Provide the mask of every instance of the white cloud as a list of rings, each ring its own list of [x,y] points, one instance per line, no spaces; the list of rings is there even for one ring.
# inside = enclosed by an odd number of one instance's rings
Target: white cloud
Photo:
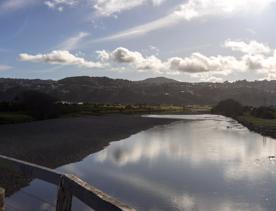
[[[67,39],[55,48],[58,49],[67,50],[71,51],[69,50],[74,50],[78,48],[78,46],[81,42],[82,41],[89,36],[89,33],[83,32],[82,32],[78,33],[78,34]]]
[[[83,68],[99,68],[103,67],[103,64],[96,62],[88,61],[83,58],[75,56],[68,51],[62,50],[58,51],[53,51],[47,54],[42,54],[32,55],[24,53],[19,55],[19,60],[29,62],[42,62],[52,64],[66,65],[75,66]]]
[[[70,7],[77,5],[81,3],[92,5],[93,8],[96,12],[98,16],[108,16],[115,15],[119,13],[124,11],[129,10],[147,3],[151,3],[154,6],[158,6],[167,0],[45,0],[44,3],[46,5],[51,9],[55,9],[62,12],[66,6],[72,6]]]
[[[103,62],[105,62],[109,60],[110,59],[110,55],[109,52],[108,52],[105,50],[99,50],[101,51],[96,51],[96,52],[98,55],[98,59]]]
[[[115,14],[113,13],[118,13],[125,10],[128,10],[141,5],[146,1],[144,0],[96,0],[94,7],[100,16],[109,16]]]
[[[125,48],[121,47],[116,49],[110,54],[110,56],[111,58],[117,62],[122,63],[139,63],[145,60],[141,53],[140,53],[136,51],[131,51]]]
[[[183,17],[187,20],[189,20],[195,18],[206,16],[217,16],[234,15],[242,13],[243,14],[248,14],[257,13],[261,11],[267,7],[270,3],[276,1],[274,0],[262,0],[264,1],[256,0],[242,0],[244,1],[238,0],[190,0],[186,3],[181,5],[179,9],[175,12],[179,15]]]
[[[94,9],[97,11],[98,15],[103,16],[110,16],[119,13],[123,11],[129,10],[142,5],[146,3],[151,3],[155,6],[157,6],[161,4],[167,0],[92,0]]]
[[[65,6],[74,6],[78,4],[79,2],[80,4],[80,0],[48,0],[44,2],[46,6],[47,5],[50,9],[55,9],[61,12],[62,12]]]
[[[174,14],[172,14],[162,18],[145,24],[135,27],[129,29],[103,38],[99,39],[93,42],[95,42],[110,41],[120,39],[139,36],[142,35],[143,35],[149,32],[164,28],[165,27],[172,26],[178,22],[182,20],[182,18]]]
[[[218,77],[214,76],[209,76],[211,77],[205,77],[204,76],[203,81],[206,82],[221,83],[225,81],[223,78]]]
[[[2,0],[0,4],[0,13],[7,12],[15,11],[21,9],[34,5],[40,2],[36,0]]]
[[[98,55],[98,61],[96,62],[86,60],[81,56],[74,55],[65,50],[53,51],[47,54],[39,54],[35,55],[25,54],[20,54],[18,58],[22,61],[35,62],[43,62],[52,64],[71,65],[87,68],[93,68],[108,67],[114,71],[126,71],[130,69],[142,72],[146,71],[157,74],[169,75],[188,74],[192,77],[197,78],[200,80],[216,82],[219,81],[223,81],[224,77],[237,72],[243,73],[250,72],[260,75],[265,79],[276,79],[276,49],[274,50],[268,46],[256,41],[244,42],[236,42],[228,40],[226,41],[224,46],[233,50],[242,52],[242,56],[225,56],[221,55],[213,56],[209,56],[196,52],[186,57],[171,57],[163,60],[156,55],[145,55],[142,53],[137,51],[133,51],[123,47],[119,47],[111,51],[102,50],[96,52]],[[76,42],[69,42],[70,44]]]
[[[199,53],[193,53],[191,57],[181,58],[177,57],[169,59],[168,62],[170,66],[170,69],[175,71],[192,73],[211,72],[224,72],[224,74],[231,72],[233,70],[238,70],[243,68],[241,63],[234,57],[230,56],[219,56],[221,55],[209,57]]]
[[[4,71],[12,69],[12,67],[7,65],[0,65],[0,71]]]
[[[221,17],[239,15],[239,16],[246,15],[254,15],[259,13],[269,6],[272,2],[276,2],[276,0],[213,0],[188,0],[187,2],[180,5],[172,12],[166,16],[151,22],[146,23],[115,34],[107,37],[100,40],[99,41],[111,40],[142,35],[147,33],[153,31],[161,29],[165,27],[169,27],[182,21],[189,21],[193,19],[209,16],[217,16]]]
[[[121,47],[120,47],[111,52],[108,52],[104,50],[103,51],[99,51],[97,52],[100,59],[100,60],[108,62],[109,61],[114,62],[118,64],[127,64],[131,65],[136,69],[140,71],[148,70],[152,70],[157,72],[162,69],[164,69],[164,65],[160,59],[153,55],[148,57],[144,57],[140,52],[135,51],[131,51],[125,48]]]
[[[262,79],[275,80],[276,78],[276,50],[274,50],[273,54],[269,56],[259,55],[244,55],[242,58],[243,62],[247,65],[248,70],[254,70],[260,74],[264,75],[264,78]]]
[[[227,40],[224,45],[226,48],[230,48],[231,50],[240,52],[252,55],[259,54],[268,54],[271,52],[271,48],[268,46],[262,43],[260,43],[256,41],[251,41],[248,43],[241,41],[237,41]]]

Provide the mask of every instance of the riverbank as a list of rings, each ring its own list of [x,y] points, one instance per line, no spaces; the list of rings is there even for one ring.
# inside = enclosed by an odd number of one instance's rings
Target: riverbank
[[[105,115],[103,116],[94,116],[75,118],[64,118],[41,121],[10,125],[0,125],[0,132],[1,136],[0,145],[0,154],[31,162],[52,168],[56,168],[62,165],[82,160],[85,157],[102,149],[110,143],[110,142],[126,138],[140,131],[148,129],[157,125],[168,124],[176,120],[164,119],[144,118],[137,115]],[[0,186],[4,187],[9,195],[27,184],[31,180],[23,178],[19,175],[15,174],[6,166],[1,165],[0,178]]]
[[[258,133],[264,136],[268,136],[274,138],[276,138],[276,119],[266,119],[258,118],[248,114],[243,114],[245,115],[234,117],[235,121],[236,120],[241,124],[248,128],[250,130]]]

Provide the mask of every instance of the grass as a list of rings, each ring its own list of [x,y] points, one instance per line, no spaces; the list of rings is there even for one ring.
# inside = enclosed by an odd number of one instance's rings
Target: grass
[[[271,127],[275,127],[276,129],[276,119],[264,119],[255,117],[247,113],[242,116],[242,118],[243,118],[247,121],[255,125],[260,126]]]
[[[19,123],[28,122],[33,120],[33,118],[28,115],[22,113],[8,112],[0,112],[0,124],[10,124]]]
[[[186,109],[188,109],[192,112],[210,112],[212,108],[212,106],[208,105],[189,105],[191,106],[186,106]]]
[[[211,109],[211,107],[207,105],[195,105],[187,106],[165,105],[132,105],[112,104],[113,105],[105,104],[86,104],[80,106],[80,113],[101,113],[99,114],[106,113],[183,113],[192,113],[205,112],[209,113]]]
[[[90,115],[88,114],[94,115],[101,114],[118,113],[133,114],[138,113],[136,114],[143,113],[182,113],[186,111],[186,108],[182,106],[166,105],[132,105],[112,104],[86,104],[82,105],[72,105],[75,106],[75,112],[69,112],[69,115],[81,114]]]
[[[94,115],[113,114],[186,114],[209,113],[211,108],[210,106],[205,106],[195,105],[187,106],[165,105],[166,104],[160,105],[152,105],[138,104],[140,105],[134,104],[130,105],[116,104],[96,104],[86,103],[81,105],[77,104],[73,104],[65,105],[60,104],[59,107],[60,111],[60,116],[65,117],[74,117]],[[34,121],[35,119],[25,113],[21,112],[0,112],[0,124],[11,124],[27,122]]]

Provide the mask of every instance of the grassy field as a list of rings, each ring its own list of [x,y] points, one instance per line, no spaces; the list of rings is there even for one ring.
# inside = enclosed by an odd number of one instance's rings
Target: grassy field
[[[0,124],[7,124],[11,123],[9,124],[19,123],[28,122],[34,120],[30,116],[25,114],[13,112],[0,112]]]
[[[93,104],[87,103],[85,104],[60,104],[58,107],[58,112],[60,117],[76,117],[93,115],[116,114],[188,114],[209,113],[212,107],[209,106],[192,105],[188,106],[164,105],[134,105],[112,104]],[[19,123],[28,122],[36,120],[35,118],[22,112],[0,112],[0,124],[12,124]]]
[[[205,113],[203,112],[209,113],[211,111],[212,107],[213,106],[207,105],[188,105],[190,106],[185,106],[186,111],[189,111],[193,113],[199,113],[197,112],[201,113]]]
[[[111,104],[84,104],[82,105],[70,105],[64,106],[65,110],[68,109],[68,114],[84,114],[91,115],[116,113],[131,114],[141,114],[160,113],[175,114],[179,113],[183,114],[188,113],[209,113],[212,107],[208,106],[204,106],[196,105],[187,106],[165,105],[133,105]]]
[[[268,127],[275,127],[276,130],[276,119],[264,119],[255,117],[247,113],[248,114],[245,114],[241,117],[243,118],[250,123],[252,123],[254,125]]]
[[[96,114],[117,113],[131,113],[129,114],[136,113],[165,113],[163,112],[176,113],[183,112],[186,110],[183,106],[163,105],[125,105],[117,104],[119,105],[99,104],[85,104],[79,106],[79,112],[77,113],[84,114]]]

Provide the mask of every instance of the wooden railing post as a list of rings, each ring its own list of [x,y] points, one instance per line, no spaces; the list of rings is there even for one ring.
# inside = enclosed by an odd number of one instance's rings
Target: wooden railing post
[[[4,211],[4,207],[5,203],[4,204],[5,198],[5,189],[4,189],[0,187],[0,211]]]
[[[19,172],[32,178],[36,178],[55,185],[58,186],[58,190],[56,206],[56,211],[71,211],[72,205],[72,200],[73,196],[77,198],[91,208],[95,210],[102,211],[135,211],[133,209],[101,191],[83,181],[79,178],[75,176],[66,174],[62,174],[54,170],[34,164],[23,161],[5,156],[0,155],[0,161],[3,161],[5,164],[10,166]],[[4,205],[5,191],[0,188],[0,211],[3,211]]]
[[[64,185],[64,177],[62,176],[60,180],[60,183],[58,191],[57,202],[56,207],[56,211],[71,211],[72,205],[72,193],[65,188]]]

